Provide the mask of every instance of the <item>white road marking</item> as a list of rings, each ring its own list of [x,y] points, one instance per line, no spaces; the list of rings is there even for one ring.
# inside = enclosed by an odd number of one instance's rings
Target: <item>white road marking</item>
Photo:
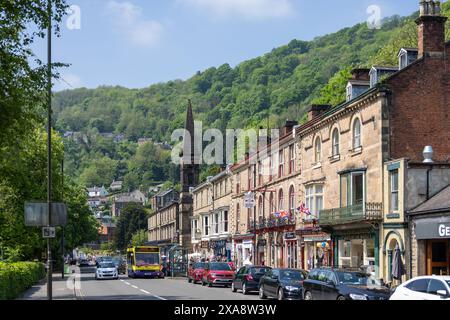
[[[134,285],[132,285],[133,288],[138,289],[138,287]]]
[[[130,285],[130,283],[129,282],[125,282],[125,284]]]
[[[141,289],[140,290],[140,291],[146,294],[150,294],[148,291]]]

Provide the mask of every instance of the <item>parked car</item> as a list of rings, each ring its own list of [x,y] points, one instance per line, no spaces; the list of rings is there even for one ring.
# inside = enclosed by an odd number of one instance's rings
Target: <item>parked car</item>
[[[246,295],[248,293],[252,291],[259,291],[259,286],[260,278],[271,268],[266,266],[244,266],[237,271],[231,285],[231,289],[234,293],[238,290],[242,290],[242,294]]]
[[[118,271],[114,263],[110,262],[102,262],[104,263],[100,263],[96,270],[95,277],[96,280],[103,279],[118,279]]]
[[[210,288],[214,285],[219,285],[230,286],[232,282],[234,274],[234,271],[227,262],[212,262],[210,263],[206,263],[202,277],[202,284],[203,286],[207,284]]]
[[[198,282],[198,281],[202,281],[203,274],[206,263],[204,262],[198,262],[190,265],[188,271],[188,281],[189,283],[193,282],[194,284]]]
[[[450,300],[450,276],[422,276],[413,278],[398,286],[394,289],[393,293],[390,298],[390,300]]]
[[[303,283],[305,300],[388,300],[390,296],[390,289],[382,285],[378,280],[371,278],[371,275],[360,271],[352,271],[344,269],[324,268],[312,269],[307,278]]]
[[[276,268],[274,269],[270,269],[261,277],[259,285],[259,295],[260,299],[264,299],[268,297],[275,297],[279,300],[287,300],[302,299],[303,282],[306,278],[308,271],[296,269],[288,269]]]
[[[126,274],[127,272],[127,265],[125,260],[121,257],[114,257],[112,261],[115,265],[118,271],[119,275],[122,274]]]

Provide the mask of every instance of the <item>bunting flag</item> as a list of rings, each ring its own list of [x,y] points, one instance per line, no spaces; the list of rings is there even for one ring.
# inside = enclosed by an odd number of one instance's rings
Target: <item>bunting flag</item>
[[[288,217],[288,213],[287,215],[286,210],[285,212],[284,210],[280,212],[280,217],[283,218]]]
[[[299,208],[300,212],[305,213],[307,215],[311,215],[311,213],[309,209],[309,208],[306,207],[305,203],[302,203],[300,207]]]

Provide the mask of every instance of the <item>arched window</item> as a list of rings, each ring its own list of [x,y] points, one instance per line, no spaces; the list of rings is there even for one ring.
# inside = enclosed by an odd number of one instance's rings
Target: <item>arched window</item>
[[[269,206],[270,214],[273,214],[276,210],[275,206],[275,202],[273,193],[270,193],[269,200]]]
[[[291,211],[291,213],[294,213],[295,209],[295,191],[293,186],[291,186],[289,190],[289,208]]]
[[[317,163],[321,162],[321,142],[320,137],[317,137],[315,141],[315,163]]]
[[[278,211],[280,211],[284,210],[284,198],[283,189],[280,189],[279,193],[278,204]]]
[[[339,132],[337,128],[336,127],[333,131],[332,136],[332,156],[336,156],[339,155]]]
[[[361,147],[361,123],[359,119],[357,117],[354,121],[353,126],[353,149],[355,149]]]

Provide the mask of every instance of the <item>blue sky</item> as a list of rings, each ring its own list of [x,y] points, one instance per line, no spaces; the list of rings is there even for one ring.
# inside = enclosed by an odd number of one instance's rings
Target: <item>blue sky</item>
[[[396,14],[407,15],[418,9],[418,0],[399,1],[385,0],[325,0],[319,1],[293,0],[69,0],[69,4],[79,6],[81,15],[81,29],[67,29],[67,18],[63,21],[61,38],[54,39],[54,60],[72,64],[61,71],[64,81],[56,84],[56,90],[80,87],[94,88],[100,85],[119,85],[131,88],[142,88],[154,83],[177,79],[187,79],[197,71],[227,63],[233,66],[243,61],[263,54],[294,39],[308,40],[367,20],[370,15],[366,10],[372,5],[379,6],[382,18]],[[45,61],[45,43],[36,44],[35,53]]]

